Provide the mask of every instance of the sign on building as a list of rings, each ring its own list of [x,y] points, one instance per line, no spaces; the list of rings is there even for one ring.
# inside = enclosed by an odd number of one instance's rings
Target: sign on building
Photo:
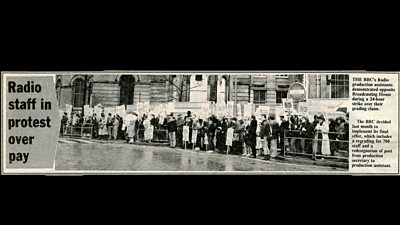
[[[306,91],[304,85],[302,83],[296,82],[296,83],[291,84],[288,90],[288,96],[291,100],[292,99],[297,102],[302,101],[303,101],[306,95]]]

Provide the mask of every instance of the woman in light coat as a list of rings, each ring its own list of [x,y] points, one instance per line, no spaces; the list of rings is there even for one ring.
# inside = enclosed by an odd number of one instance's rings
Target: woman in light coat
[[[103,112],[101,115],[101,118],[99,122],[99,135],[100,139],[106,139],[108,135],[107,124],[107,119],[104,114]]]
[[[329,155],[331,154],[330,149],[329,138],[328,134],[329,130],[329,125],[325,120],[325,118],[321,115],[319,118],[319,122],[317,125],[316,130],[320,131],[322,134],[322,146],[321,151],[322,155]]]

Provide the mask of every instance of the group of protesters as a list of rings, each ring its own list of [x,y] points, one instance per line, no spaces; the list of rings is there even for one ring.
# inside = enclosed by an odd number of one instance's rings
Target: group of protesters
[[[348,113],[345,117],[340,117],[326,121],[323,115],[315,115],[312,123],[307,116],[295,115],[285,116],[280,114],[279,123],[273,114],[267,115],[263,114],[257,119],[254,115],[248,118],[240,118],[223,116],[219,117],[212,115],[205,117],[198,117],[189,111],[185,115],[171,113],[164,117],[152,114],[140,116],[132,112],[130,120],[117,115],[101,113],[100,118],[95,114],[87,117],[77,114],[72,115],[70,120],[65,112],[61,121],[61,127],[71,126],[71,121],[75,121],[75,125],[84,126],[91,123],[92,129],[91,136],[96,139],[109,140],[124,140],[130,143],[141,141],[149,142],[157,140],[167,140],[171,148],[183,148],[203,151],[234,154],[251,157],[262,157],[267,160],[277,157],[279,153],[283,154],[283,149],[289,152],[310,154],[329,155],[333,156],[340,150],[348,150]],[[184,132],[185,125],[190,129],[185,141]],[[227,137],[229,127],[233,130],[233,137]],[[231,138],[232,144],[227,146],[227,138]]]

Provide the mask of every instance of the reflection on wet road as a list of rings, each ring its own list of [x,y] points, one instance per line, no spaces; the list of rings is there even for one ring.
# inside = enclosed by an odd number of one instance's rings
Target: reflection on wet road
[[[142,146],[123,144],[83,144],[77,143],[71,144],[59,143],[57,149],[56,160],[56,170],[88,170],[111,171],[338,171],[334,168],[315,166],[291,164],[274,161],[267,161],[257,160],[231,155],[225,155],[214,153],[196,152],[188,150],[172,149],[165,147]]]

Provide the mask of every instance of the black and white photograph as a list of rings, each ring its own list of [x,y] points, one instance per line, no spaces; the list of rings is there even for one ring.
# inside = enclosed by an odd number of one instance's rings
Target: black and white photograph
[[[182,173],[190,172],[207,173],[303,172],[349,172],[349,121],[351,104],[349,73],[224,72],[187,71],[189,72],[58,72],[54,78],[60,121],[59,136],[54,165],[55,171],[78,171]]]

